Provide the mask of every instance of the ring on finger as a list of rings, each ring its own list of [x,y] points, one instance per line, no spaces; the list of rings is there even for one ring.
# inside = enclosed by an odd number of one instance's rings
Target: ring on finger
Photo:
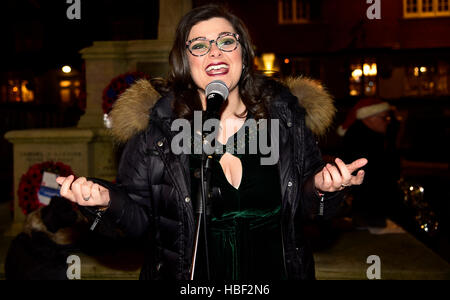
[[[341,184],[342,189],[343,188],[351,186],[350,184]]]
[[[89,201],[89,200],[91,196],[90,194],[89,196],[85,197],[83,195],[83,200],[88,201]]]

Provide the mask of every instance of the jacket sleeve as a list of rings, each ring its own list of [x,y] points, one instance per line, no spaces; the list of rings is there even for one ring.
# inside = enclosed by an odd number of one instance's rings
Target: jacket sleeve
[[[315,187],[314,178],[316,174],[322,170],[325,165],[315,136],[307,126],[303,125],[304,131],[303,136],[304,140],[299,142],[303,144],[304,152],[302,186],[301,204],[303,216],[309,219],[313,219],[319,215],[326,219],[331,217],[337,213],[343,197],[343,192],[326,193],[321,197]]]
[[[92,178],[89,179],[103,186],[109,190],[110,198],[109,207],[102,213],[100,222],[116,226],[125,236],[135,238],[141,237],[149,228],[149,222],[151,214],[150,195],[150,189],[148,177],[148,157],[146,149],[146,133],[143,132],[136,135],[128,141],[122,154],[118,170],[117,183],[113,183],[98,179]]]

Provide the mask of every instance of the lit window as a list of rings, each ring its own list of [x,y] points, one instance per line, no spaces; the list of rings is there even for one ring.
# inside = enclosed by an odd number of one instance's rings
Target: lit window
[[[73,80],[65,78],[65,79],[59,81],[60,93],[60,99],[62,103],[67,104],[71,104],[79,98],[80,94],[80,81],[78,80]]]
[[[450,0],[438,0],[436,7],[436,15],[439,16],[449,16],[450,14]]]
[[[442,12],[449,11],[449,0],[439,0],[438,3],[438,12]]]
[[[406,12],[409,13],[417,13],[418,10],[417,3],[418,0],[407,0],[406,3],[405,8],[406,6]]]
[[[407,75],[404,79],[404,96],[425,96],[427,95],[440,96],[449,94],[448,83],[448,74],[449,66],[447,62],[441,61],[437,63],[422,65],[411,65],[406,68]]]
[[[32,85],[28,80],[10,79],[5,82],[6,83],[1,85],[1,102],[30,102],[34,101],[35,97]]]
[[[351,75],[349,79],[349,94],[352,96],[372,96],[376,95],[377,83],[377,64],[373,61],[367,61],[362,64],[352,64],[350,67]]]
[[[450,11],[449,6],[450,0],[403,0],[404,8],[404,18],[420,18],[433,17],[446,16],[450,16]]]
[[[30,102],[34,101],[34,93],[33,91],[28,89],[28,85],[29,85],[28,81],[25,80],[21,82],[21,93],[22,101],[25,102]]]
[[[310,21],[311,17],[311,0],[278,0],[279,22],[281,24],[291,24],[306,23]]]
[[[71,90],[67,88],[65,88],[60,90],[60,97],[62,102],[65,103],[69,103],[71,100]]]
[[[422,0],[422,12],[426,13],[427,12],[433,12],[433,0]]]
[[[62,68],[58,70],[54,70],[59,76],[59,80],[58,84],[59,88],[59,99],[60,103],[64,106],[70,106],[77,102],[81,94],[81,83],[79,78],[79,72],[75,69],[67,65],[62,67]]]
[[[72,82],[69,80],[61,80],[60,83],[60,87],[65,88],[67,88],[71,86]]]

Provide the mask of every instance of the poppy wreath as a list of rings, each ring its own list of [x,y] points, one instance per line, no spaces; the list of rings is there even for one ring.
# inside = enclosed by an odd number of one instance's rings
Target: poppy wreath
[[[103,90],[102,103],[102,108],[104,113],[107,114],[112,110],[113,105],[120,95],[121,94],[139,79],[150,79],[150,76],[142,72],[129,72],[118,76],[111,80],[107,87]]]
[[[60,162],[46,161],[48,162],[39,163],[32,165],[25,174],[23,174],[20,180],[18,190],[19,205],[25,215],[45,205],[40,202],[38,196],[38,192],[40,188],[43,175],[44,171],[54,173],[60,176],[68,176],[73,174],[71,167]]]

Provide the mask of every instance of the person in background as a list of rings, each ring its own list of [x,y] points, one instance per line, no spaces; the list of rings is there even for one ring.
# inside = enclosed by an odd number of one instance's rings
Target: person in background
[[[393,108],[388,103],[377,98],[370,97],[359,100],[348,113],[344,122],[338,129],[338,134],[343,136],[343,159],[351,159],[357,157],[365,157],[370,162],[363,168],[366,172],[365,180],[360,186],[352,188],[353,199],[352,204],[353,223],[356,228],[379,227],[385,227],[387,217],[393,214],[397,192],[397,183],[400,171],[400,162],[395,145],[398,125]]]

